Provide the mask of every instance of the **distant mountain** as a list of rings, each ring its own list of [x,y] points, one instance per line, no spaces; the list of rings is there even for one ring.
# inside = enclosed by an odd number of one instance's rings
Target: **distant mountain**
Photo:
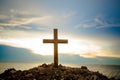
[[[44,56],[37,54],[35,54],[30,50],[22,48],[13,47],[4,45],[0,45],[0,61],[3,62],[43,62],[41,63],[51,62],[52,64],[53,60],[53,56],[52,55],[50,56]],[[86,58],[80,57],[81,56],[74,54],[76,55],[70,54],[59,54],[59,63],[63,63],[74,64],[114,64],[112,65],[119,64],[120,66],[120,60],[119,58],[103,57],[90,58]]]

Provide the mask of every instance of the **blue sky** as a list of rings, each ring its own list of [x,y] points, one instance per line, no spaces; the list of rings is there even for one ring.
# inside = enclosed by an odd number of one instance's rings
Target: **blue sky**
[[[33,54],[48,55],[52,55],[53,53],[53,46],[48,44],[44,44],[43,45],[42,40],[46,38],[53,38],[53,28],[58,28],[59,30],[59,38],[68,39],[69,43],[67,44],[59,45],[59,54],[78,55],[83,58],[88,59],[104,59],[100,57],[105,57],[107,60],[109,57],[112,65],[112,58],[119,60],[120,56],[120,42],[119,44],[120,38],[120,1],[118,0],[89,0],[91,1],[85,0],[50,0],[52,1],[46,0],[15,0],[1,0],[0,3],[0,44],[1,46],[5,45],[18,48],[22,48],[30,50]],[[6,56],[2,56],[3,59]],[[0,51],[2,51],[2,47],[1,49]]]

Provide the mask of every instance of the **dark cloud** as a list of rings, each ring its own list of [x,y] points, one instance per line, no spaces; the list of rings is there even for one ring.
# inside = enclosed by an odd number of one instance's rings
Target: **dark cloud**
[[[11,47],[11,46],[0,45],[0,61],[15,62],[44,62],[42,63],[47,62],[51,62],[52,64],[53,60],[53,56],[44,56],[36,54],[34,54],[29,50],[22,48]],[[59,61],[60,63],[64,63],[79,64],[115,64],[120,65],[120,60],[119,58],[105,57],[89,58],[85,58],[78,56],[80,55],[72,54],[74,55],[68,54],[59,54]]]

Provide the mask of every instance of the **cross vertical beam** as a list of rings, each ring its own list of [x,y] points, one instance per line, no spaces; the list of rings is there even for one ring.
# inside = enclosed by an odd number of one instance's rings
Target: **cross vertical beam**
[[[58,30],[56,29],[54,29],[54,39],[43,39],[43,43],[53,43],[54,45],[54,66],[57,67],[58,67],[58,43],[68,43],[68,40],[66,40],[58,39]]]
[[[58,43],[57,45],[58,34],[57,29],[54,29],[54,66],[57,67],[58,65]]]

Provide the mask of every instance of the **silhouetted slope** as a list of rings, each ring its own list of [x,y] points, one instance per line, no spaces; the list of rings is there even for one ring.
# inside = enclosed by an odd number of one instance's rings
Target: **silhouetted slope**
[[[0,74],[0,80],[115,80],[114,78],[110,79],[103,75],[98,72],[93,72],[88,70],[86,66],[82,66],[81,68],[75,68],[67,67],[60,65],[59,64],[58,68],[56,68],[52,65],[54,64],[45,65],[47,64],[43,64],[39,66],[28,70],[23,70],[25,71],[18,70],[18,71],[13,68],[11,69],[6,70],[4,73]]]

